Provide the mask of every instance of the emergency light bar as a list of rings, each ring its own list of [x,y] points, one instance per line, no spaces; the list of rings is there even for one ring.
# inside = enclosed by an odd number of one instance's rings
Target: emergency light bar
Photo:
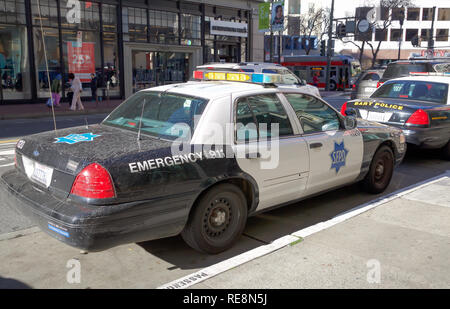
[[[450,72],[410,72],[409,74],[412,76],[445,76],[450,77]]]
[[[277,74],[257,73],[230,72],[216,71],[210,71],[206,72],[202,71],[193,71],[193,78],[197,80],[210,81],[229,81],[246,82],[253,83],[270,84],[281,83],[281,75]]]

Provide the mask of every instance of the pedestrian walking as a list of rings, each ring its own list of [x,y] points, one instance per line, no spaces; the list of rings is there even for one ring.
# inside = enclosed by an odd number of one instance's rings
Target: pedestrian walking
[[[315,73],[314,72],[313,79],[313,85],[318,88],[319,86],[319,79],[317,75],[319,74]]]
[[[61,95],[60,96],[61,88],[61,81],[62,77],[61,74],[58,74],[54,79],[52,83],[51,88],[52,96],[53,106],[58,107],[60,107],[60,103]]]
[[[90,85],[92,96],[92,101],[94,101],[96,102],[96,106],[98,106],[98,100],[97,91],[98,83],[98,79],[95,73],[92,73],[91,76],[91,80]]]
[[[73,93],[72,103],[70,107],[71,110],[76,110],[78,107],[80,110],[84,110],[84,107],[81,101],[81,94],[83,90],[82,88],[82,84],[79,78],[74,75],[73,73],[69,73],[68,77],[71,84],[71,89]]]

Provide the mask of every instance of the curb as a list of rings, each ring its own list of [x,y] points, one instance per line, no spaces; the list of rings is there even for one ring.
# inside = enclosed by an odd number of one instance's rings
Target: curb
[[[25,119],[42,118],[52,117],[52,113],[50,112],[41,112],[37,113],[30,113],[2,115],[0,116],[0,120]],[[110,107],[112,108],[97,109],[93,110],[75,111],[63,111],[55,112],[55,116],[63,116],[84,115],[97,114],[110,113],[113,109],[114,111],[115,107]]]
[[[41,230],[37,227],[33,227],[31,228],[25,229],[12,232],[3,234],[0,235],[0,241],[8,240],[25,236],[39,232],[41,232]]]

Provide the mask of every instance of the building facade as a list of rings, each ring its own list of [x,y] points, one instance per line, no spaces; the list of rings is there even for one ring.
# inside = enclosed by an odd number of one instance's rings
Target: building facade
[[[259,1],[219,0],[188,1],[164,0],[107,0],[89,1],[67,0],[0,0],[0,104],[45,101],[50,95],[50,86],[58,75],[62,75],[62,98],[67,96],[67,74],[72,73],[80,77],[84,89],[82,97],[91,97],[90,85],[91,73],[97,74],[98,95],[114,98],[124,98],[141,89],[163,84],[187,81],[196,65],[216,61],[234,62],[263,60],[263,35],[257,32],[257,8]]]
[[[392,24],[384,30],[378,29],[373,29],[369,35],[368,41],[376,47],[381,40],[380,50],[377,56],[376,65],[382,65],[399,59],[399,48],[400,50],[400,59],[407,59],[413,55],[424,55],[428,46],[427,38],[431,34],[435,41],[434,45],[435,51],[438,56],[447,54],[450,55],[449,31],[450,27],[450,0],[441,0],[433,2],[422,0],[414,0],[411,7],[405,8],[398,8],[388,12],[380,10],[381,19],[383,16],[392,16]],[[367,1],[347,1],[345,6],[339,5],[340,0],[336,0],[335,11],[335,17],[346,17],[355,16],[357,9],[367,7]],[[352,43],[347,43],[337,40],[335,46],[335,52],[343,54],[352,55],[357,58],[359,57],[359,49]],[[363,66],[367,67],[371,66],[372,53],[370,47],[366,45],[364,52],[362,62]],[[413,46],[411,40],[415,37],[420,38],[419,46]],[[351,39],[357,45],[362,46],[362,41]],[[403,15],[404,19],[403,26],[399,21]],[[434,29],[432,34],[431,27],[434,19]],[[433,6],[436,6],[435,14],[433,17]],[[382,24],[383,20],[378,22]]]

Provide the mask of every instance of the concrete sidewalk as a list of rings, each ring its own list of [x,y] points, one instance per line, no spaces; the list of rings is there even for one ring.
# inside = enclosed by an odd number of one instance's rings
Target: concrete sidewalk
[[[52,110],[43,103],[39,103],[35,104],[24,104],[4,105],[0,105],[0,120],[27,118],[39,118],[52,117]],[[85,110],[81,111],[81,110],[72,111],[69,107],[69,103],[65,102],[62,102],[60,107],[54,107],[56,117],[64,115],[68,116],[73,115],[94,114],[109,113],[115,108],[123,102],[123,100],[103,100],[97,104],[91,101],[82,102],[84,106]]]
[[[391,288],[450,288],[450,269],[447,264],[450,259],[450,179],[448,175],[378,202],[377,206],[328,228],[318,231],[276,251],[238,266],[192,286],[192,288]],[[256,248],[252,239],[243,237],[236,246],[218,260],[218,256],[208,256],[199,254],[187,247],[177,237],[150,242],[146,245],[138,244],[123,245],[106,251],[86,255],[53,239],[36,229],[30,229],[0,236],[0,288],[11,287],[54,288],[155,288],[197,272],[201,273],[205,266],[226,261],[230,258],[239,258],[239,247]],[[68,272],[79,262],[81,266],[81,282],[69,284],[66,279]],[[167,259],[167,251],[176,251],[177,255]],[[183,263],[195,266],[183,267]],[[334,207],[331,200],[329,207]]]

